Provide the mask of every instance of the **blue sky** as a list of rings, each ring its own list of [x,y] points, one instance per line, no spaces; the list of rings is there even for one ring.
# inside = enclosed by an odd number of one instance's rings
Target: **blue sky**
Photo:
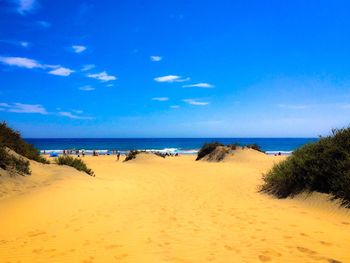
[[[328,134],[331,128],[348,126],[350,113],[350,17],[348,13],[350,6],[348,1],[136,1],[97,1],[0,0],[0,119],[6,121],[26,137],[311,137]]]

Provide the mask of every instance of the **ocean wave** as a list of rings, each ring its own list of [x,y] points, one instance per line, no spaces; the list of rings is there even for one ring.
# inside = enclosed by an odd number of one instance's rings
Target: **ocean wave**
[[[163,153],[164,154],[168,153],[169,154],[176,154],[190,155],[194,155],[198,153],[198,149],[189,149],[169,148],[165,148],[163,149],[138,149],[138,151],[155,152]],[[81,155],[82,150],[84,150],[85,154],[90,155],[95,151],[99,154],[104,155],[109,154],[113,154],[114,151],[105,149],[103,150],[100,149],[92,150],[79,149],[79,150],[71,150],[71,153],[74,154],[78,151]],[[58,154],[63,154],[64,150],[60,149],[48,149],[46,150],[40,150],[41,155],[42,154],[50,154],[54,152]],[[122,154],[126,154],[131,150],[118,150],[117,152],[121,153]]]

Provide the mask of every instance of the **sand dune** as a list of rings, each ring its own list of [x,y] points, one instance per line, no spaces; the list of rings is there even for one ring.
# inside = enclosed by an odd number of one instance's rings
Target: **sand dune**
[[[195,162],[193,156],[163,158],[146,155],[129,162],[116,162],[114,156],[85,157],[85,161],[96,172],[96,177],[92,178],[67,167],[32,165],[33,174],[31,178],[21,178],[21,184],[36,184],[35,189],[22,189],[21,194],[12,194],[0,200],[0,262],[223,262],[350,262],[350,211],[328,201],[328,196],[317,194],[309,196],[301,195],[294,199],[279,200],[257,192],[262,174],[281,158],[258,155],[254,156],[249,152],[243,152],[221,163]],[[9,183],[8,191],[17,189]]]

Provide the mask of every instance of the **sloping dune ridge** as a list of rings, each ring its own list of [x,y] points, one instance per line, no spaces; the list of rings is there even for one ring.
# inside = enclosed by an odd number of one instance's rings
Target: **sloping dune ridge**
[[[89,177],[71,168],[52,165],[42,165],[31,161],[32,176],[12,178],[0,175],[0,262],[79,262],[83,263],[106,262],[350,262],[350,213],[348,209],[338,207],[337,203],[328,201],[328,196],[322,194],[300,195],[293,199],[277,199],[256,191],[262,182],[261,175],[284,157],[267,156],[250,150],[237,152],[218,163],[201,161],[195,162],[195,156],[182,156],[165,158],[144,154],[129,162],[117,162],[114,156],[84,157],[86,164],[95,171],[96,177]]]

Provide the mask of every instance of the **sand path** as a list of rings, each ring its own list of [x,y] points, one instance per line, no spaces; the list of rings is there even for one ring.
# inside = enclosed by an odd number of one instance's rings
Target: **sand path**
[[[350,210],[336,208],[336,204],[328,202],[325,196],[316,193],[304,201],[303,195],[295,199],[278,200],[256,192],[257,188],[261,181],[261,173],[267,170],[277,160],[273,158],[250,161],[245,159],[220,163],[194,162],[193,156],[163,159],[142,157],[138,160],[127,163],[116,162],[113,156],[101,156],[97,157],[85,157],[86,162],[98,175],[94,178],[77,174],[72,169],[66,169],[64,175],[21,194],[13,195],[0,201],[0,262],[79,262],[83,263],[106,262],[350,262]],[[33,169],[33,180],[47,174],[50,169],[36,165]]]

